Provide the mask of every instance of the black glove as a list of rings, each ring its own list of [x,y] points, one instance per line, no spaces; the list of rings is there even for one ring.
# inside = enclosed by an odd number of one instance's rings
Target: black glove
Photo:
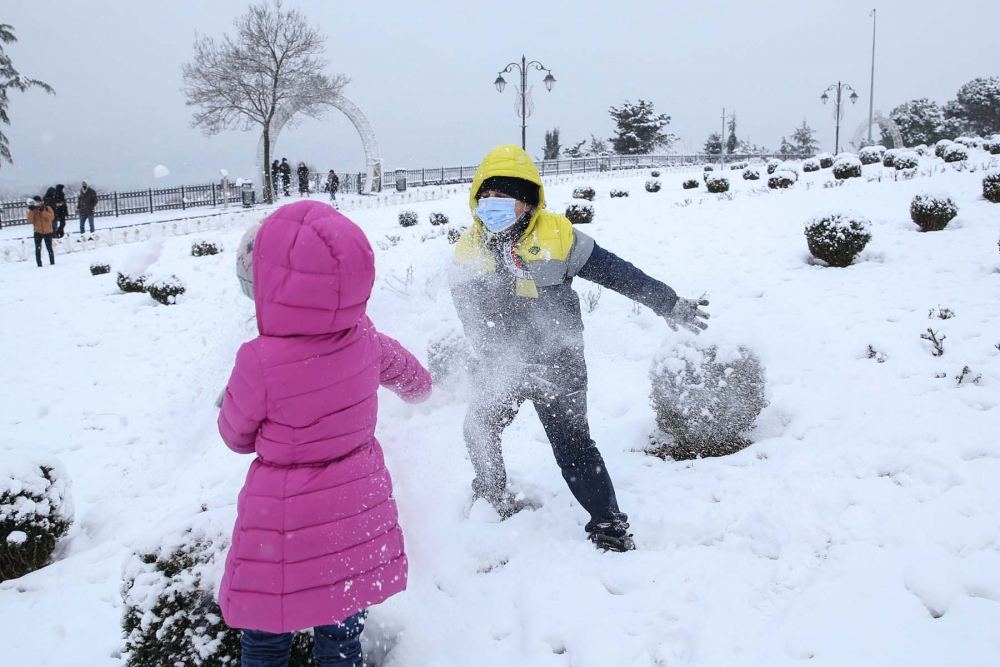
[[[708,325],[698,319],[709,319],[710,315],[698,306],[709,306],[709,301],[705,299],[694,299],[678,298],[672,310],[664,316],[668,325],[674,331],[678,331],[678,325],[697,335],[703,330],[706,330]]]

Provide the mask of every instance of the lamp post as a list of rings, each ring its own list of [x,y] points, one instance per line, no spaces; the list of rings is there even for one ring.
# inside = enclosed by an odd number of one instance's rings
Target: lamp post
[[[823,93],[821,97],[822,104],[826,104],[829,100],[828,92],[836,90],[836,103],[834,109],[834,113],[836,125],[836,147],[835,154],[839,154],[839,137],[840,123],[843,117],[842,98],[842,92],[849,89],[851,93],[850,99],[853,105],[859,98],[855,90],[850,85],[839,82],[828,87]]]
[[[533,104],[530,99],[530,93],[527,89],[527,74],[530,68],[548,72],[543,81],[546,88],[550,93],[556,81],[550,70],[537,61],[528,62],[523,55],[521,62],[512,62],[499,72],[494,84],[499,92],[502,93],[507,83],[502,75],[517,70],[520,75],[520,87],[517,92],[519,98],[520,106],[518,113],[522,120],[522,148],[526,150],[526,119],[533,110]]]
[[[875,62],[875,33],[877,21],[876,9],[873,9],[870,14],[873,19],[873,34],[872,57],[871,77],[870,96],[869,122],[868,125],[868,144],[871,145],[873,143],[872,138],[873,111],[873,92],[874,84]]]

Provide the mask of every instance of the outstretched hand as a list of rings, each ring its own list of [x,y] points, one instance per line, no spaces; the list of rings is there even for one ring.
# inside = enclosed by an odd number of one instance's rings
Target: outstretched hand
[[[709,325],[700,319],[706,320],[710,318],[709,314],[698,307],[701,306],[708,306],[710,302],[706,299],[693,299],[679,298],[670,313],[664,316],[668,325],[673,331],[677,331],[679,326],[697,335]]]

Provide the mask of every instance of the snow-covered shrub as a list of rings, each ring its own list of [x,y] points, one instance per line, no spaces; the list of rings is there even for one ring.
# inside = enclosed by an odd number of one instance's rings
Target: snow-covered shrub
[[[932,154],[932,150],[925,144],[921,144],[916,146],[912,149],[917,155],[922,156],[927,156]]]
[[[467,229],[467,227],[462,227],[454,228],[449,228],[447,234],[447,239],[450,244],[456,244]]]
[[[452,331],[440,337],[430,341],[427,351],[428,368],[435,385],[447,388],[453,388],[465,377],[469,374],[474,358],[471,348],[463,335],[456,331]]]
[[[983,138],[962,136],[955,139],[954,142],[966,146],[967,148],[974,149],[981,148],[983,145]]]
[[[935,144],[935,155],[938,157],[943,158],[946,149],[950,146],[954,144],[954,142],[950,140],[946,139],[942,139]]]
[[[1000,155],[1000,135],[994,135],[990,140],[984,143],[983,148],[989,152],[994,155]]]
[[[661,348],[654,357],[650,372],[652,387],[650,398],[655,413],[658,431],[651,436],[652,454],[681,460],[733,454],[751,444],[745,435],[754,425],[756,419],[767,404],[764,368],[759,358],[745,346],[722,347],[693,339]],[[672,436],[671,443],[664,435]]]
[[[743,170],[742,174],[743,180],[759,180],[761,175],[760,172],[760,168],[756,166],[749,166]]]
[[[401,227],[409,227],[417,225],[419,220],[418,214],[413,211],[403,211],[398,214],[398,222]]]
[[[732,171],[740,171],[748,167],[750,165],[746,162],[738,162],[730,164],[729,168]]]
[[[885,147],[880,145],[874,145],[872,146],[866,146],[859,151],[858,156],[863,165],[874,164],[882,161],[883,155],[887,152]]]
[[[910,208],[911,219],[925,232],[943,230],[951,220],[957,216],[959,209],[952,199],[946,195],[919,194],[912,200]]]
[[[125,271],[119,271],[117,274],[117,285],[123,292],[130,293],[142,293],[147,291],[146,285],[147,275],[139,275],[133,276]]]
[[[730,187],[730,182],[728,177],[720,174],[711,174],[706,180],[706,185],[708,192],[718,194],[723,193],[728,191]]]
[[[0,582],[20,577],[46,565],[54,552],[56,544],[68,531],[74,515],[70,480],[59,462],[44,457],[20,459],[5,455],[4,461],[0,466]]]
[[[882,162],[883,166],[891,168],[895,167],[896,157],[903,152],[899,149],[891,149],[884,151],[882,158]]]
[[[1000,203],[1000,169],[995,169],[987,173],[982,182],[983,192],[984,198],[993,203]]]
[[[807,158],[803,163],[802,168],[804,172],[815,172],[821,169],[820,161],[816,158]]]
[[[572,197],[576,199],[584,199],[589,201],[593,201],[596,195],[595,189],[587,185],[582,187],[578,187],[573,190]]]
[[[429,216],[429,221],[432,226],[438,226],[445,225],[449,223],[449,219],[445,214],[438,212],[432,212]]]
[[[682,185],[683,189],[695,189],[699,187],[699,182],[693,178],[688,179],[684,180]]]
[[[191,248],[191,255],[194,257],[198,257],[215,255],[221,252],[221,245],[208,241],[194,242]]]
[[[121,621],[125,644],[122,655],[126,667],[172,666],[177,665],[204,667],[236,667],[241,661],[240,630],[227,627],[216,599],[223,571],[225,554],[229,546],[233,520],[228,513],[215,510],[200,514],[188,521],[186,526],[174,525],[165,533],[146,540],[136,547],[125,563],[121,591],[123,610]],[[312,636],[308,633],[296,633],[289,665],[302,667],[313,664],[311,654]]]
[[[610,198],[623,198],[629,196],[629,191],[620,189],[612,189],[610,192]]]
[[[857,156],[853,153],[844,151],[836,155],[834,159],[834,163],[842,159],[857,159]]]
[[[171,305],[176,303],[177,296],[184,294],[186,290],[183,284],[177,276],[172,275],[151,279],[146,285],[147,291],[153,299],[164,305]]]
[[[815,257],[834,267],[848,267],[857,255],[864,249],[871,238],[871,224],[866,218],[852,212],[833,212],[817,216],[806,223],[805,234],[809,251]]]
[[[92,263],[90,266],[90,271],[93,276],[101,275],[110,273],[111,268],[109,264],[105,263]]]
[[[569,219],[573,225],[587,224],[592,223],[595,215],[593,206],[589,204],[574,204],[567,207],[565,213],[565,217]]]
[[[862,164],[856,157],[851,156],[838,159],[833,166],[833,174],[835,179],[842,180],[853,178],[860,178],[862,175]]]
[[[767,162],[767,173],[770,175],[774,173],[783,163],[783,161],[778,159],[772,159]]]
[[[660,191],[661,187],[661,183],[657,180],[647,180],[645,184],[645,188],[647,192],[654,193]]]
[[[653,170],[650,172],[650,176],[654,178],[658,178],[660,176],[660,172],[657,170]]]
[[[901,170],[916,169],[919,165],[919,159],[916,153],[908,151],[904,151],[897,153],[894,159],[894,165],[896,170],[903,171]]]
[[[793,186],[797,180],[794,173],[786,170],[779,170],[769,177],[768,182],[768,187],[771,189],[786,189]]]
[[[816,157],[820,162],[821,169],[826,169],[832,167],[834,163],[834,159],[832,155],[828,153],[822,153],[816,156]]]
[[[943,158],[945,162],[952,163],[964,161],[968,159],[969,155],[969,151],[963,144],[953,143],[944,150]]]
[[[714,166],[712,165],[706,165],[702,168],[704,172],[710,172],[714,171]]]

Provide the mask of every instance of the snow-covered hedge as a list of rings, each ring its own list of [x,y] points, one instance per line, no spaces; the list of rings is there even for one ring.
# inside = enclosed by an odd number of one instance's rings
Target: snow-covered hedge
[[[176,275],[165,275],[165,276],[153,278],[146,283],[146,287],[148,292],[153,299],[164,305],[171,305],[176,303],[177,296],[184,294],[186,290],[181,280]]]
[[[574,204],[567,207],[565,213],[565,217],[569,219],[573,225],[588,224],[593,222],[595,215],[593,206],[589,204]]]
[[[945,162],[952,163],[964,161],[968,159],[969,155],[969,151],[967,147],[961,144],[954,143],[945,148],[943,156]]]
[[[93,276],[101,275],[110,273],[111,268],[109,264],[105,263],[92,263],[90,266],[90,271]]]
[[[647,180],[645,184],[645,188],[647,192],[654,193],[660,191],[661,187],[660,181],[656,180]]]
[[[192,244],[191,251],[191,256],[198,257],[215,255],[221,252],[222,250],[221,244],[207,241],[200,241]]]
[[[955,143],[963,145],[971,149],[977,149],[982,147],[984,142],[982,138],[962,136],[955,139]]]
[[[228,627],[223,620],[217,597],[234,518],[230,511],[212,510],[172,524],[164,531],[148,538],[136,547],[125,563],[121,591],[123,610],[121,622],[125,644],[122,654],[126,667],[173,666],[235,667],[241,663],[240,631]],[[312,638],[310,633],[296,633],[289,665],[302,666],[313,664],[311,653]]]
[[[655,413],[658,431],[651,436],[652,454],[681,460],[733,454],[751,444],[746,435],[767,403],[764,367],[759,358],[745,346],[718,346],[698,339],[668,344],[655,354],[650,373],[652,387],[650,398]]]
[[[856,157],[849,155],[848,156],[839,158],[833,165],[833,174],[835,179],[842,180],[853,178],[860,178],[862,175],[862,164]]]
[[[449,218],[445,214],[438,212],[433,212],[429,214],[429,221],[432,226],[438,226],[445,225],[449,223]]]
[[[708,192],[717,194],[727,192],[730,187],[730,182],[728,177],[720,174],[710,174],[706,180],[706,185]]]
[[[729,165],[729,170],[734,171],[740,171],[748,167],[748,162],[736,162],[738,163],[733,163]]]
[[[398,215],[398,222],[401,227],[409,227],[417,225],[419,221],[419,217],[417,213],[413,211],[401,211]]]
[[[698,179],[690,178],[683,181],[682,186],[684,190],[690,189],[694,189],[698,188],[700,184],[697,180]]]
[[[821,214],[808,221],[805,226],[805,233],[808,248],[811,254],[831,266],[843,268],[849,266],[857,255],[864,249],[871,238],[871,223],[861,215],[849,211]]]
[[[897,157],[902,151],[898,149],[885,150],[882,156],[882,162],[883,166],[893,168],[891,167],[895,167],[895,162]]]
[[[572,197],[576,199],[584,199],[589,201],[593,201],[596,195],[595,189],[589,186],[584,186],[582,187],[578,187],[573,190]]]
[[[983,148],[989,152],[994,155],[1000,155],[1000,135],[995,135],[988,141],[984,143]]]
[[[824,169],[831,168],[835,162],[834,158],[831,154],[827,153],[821,153],[815,157],[820,161],[821,168]]]
[[[427,348],[428,369],[436,386],[448,389],[454,388],[470,373],[474,356],[468,342],[462,334],[453,330],[442,336],[431,340]]]
[[[21,458],[6,454],[0,468],[0,582],[20,577],[44,566],[50,561],[57,542],[66,534],[73,520],[74,513],[70,480],[60,463],[53,458],[41,456]]]
[[[774,173],[783,163],[783,161],[778,159],[772,159],[767,162],[767,173],[770,175]]]
[[[916,153],[908,151],[902,151],[895,156],[894,163],[896,170],[901,170],[916,169],[919,165],[919,159]]]
[[[982,182],[984,198],[993,203],[1000,203],[1000,169],[994,169],[987,173]]]
[[[883,156],[886,152],[886,147],[879,145],[874,145],[872,146],[866,146],[859,151],[858,156],[863,165],[874,164],[882,161]]]
[[[657,170],[653,170],[650,172],[650,176],[654,178],[658,178],[660,176],[660,172]]]
[[[920,156],[927,156],[932,154],[933,150],[925,144],[921,144],[911,148],[915,153]]]
[[[714,166],[712,165],[704,165],[703,170],[705,172],[710,172],[714,171]]]
[[[123,292],[130,293],[142,293],[147,291],[146,284],[147,276],[140,274],[133,276],[129,272],[122,270],[117,273],[117,285]]]
[[[820,161],[816,158],[808,158],[803,162],[802,167],[803,171],[808,173],[812,172],[816,172],[820,170],[821,166]]]
[[[796,175],[792,172],[783,169],[775,172],[768,180],[768,187],[771,189],[786,189],[791,187],[796,183],[797,179]]]
[[[951,220],[957,216],[959,210],[953,199],[946,195],[926,194],[919,194],[912,200],[910,208],[911,219],[925,232],[943,230]]]
[[[946,139],[942,139],[935,144],[935,156],[943,158],[945,152],[948,147],[954,144],[954,142],[950,140]]]
[[[610,192],[610,198],[623,198],[629,196],[629,191],[621,189],[612,189]]]
[[[743,170],[742,174],[743,180],[759,180],[761,175],[760,172],[760,168],[756,166],[750,166]]]

